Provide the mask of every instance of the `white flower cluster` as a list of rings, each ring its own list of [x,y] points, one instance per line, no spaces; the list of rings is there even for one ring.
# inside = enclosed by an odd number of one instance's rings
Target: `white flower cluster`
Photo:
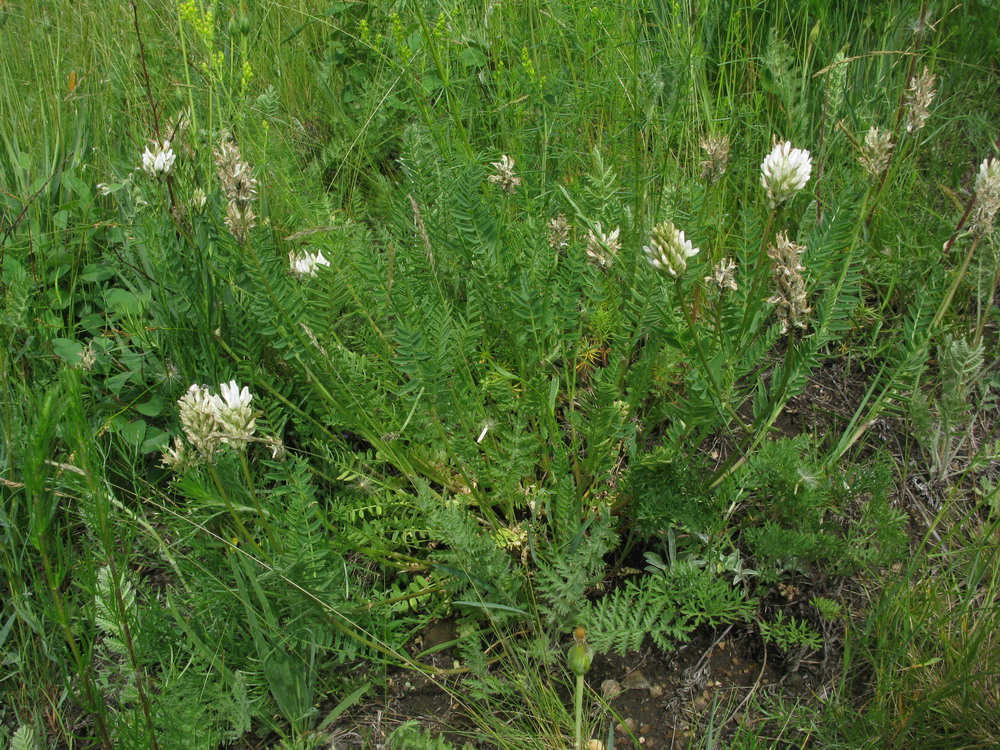
[[[687,259],[692,257],[699,252],[699,248],[693,246],[692,242],[685,237],[685,233],[677,229],[672,222],[665,221],[653,228],[650,239],[650,245],[644,247],[648,262],[655,270],[665,272],[674,277],[680,277],[687,268]]]
[[[144,171],[153,176],[156,177],[168,174],[174,165],[176,157],[170,146],[169,141],[164,140],[162,146],[154,144],[156,150],[151,150],[148,145],[142,155],[142,167]]]
[[[811,176],[812,163],[810,153],[806,150],[792,148],[791,143],[787,141],[777,143],[761,165],[761,182],[767,193],[771,208],[775,208],[791,198],[805,187]]]
[[[300,277],[316,277],[318,267],[323,266],[328,267],[332,264],[323,256],[322,252],[313,253],[305,252],[297,254],[293,252],[289,252],[289,260],[292,273]]]
[[[245,386],[241,389],[236,380],[219,386],[220,394],[214,394],[208,386],[193,384],[178,402],[180,420],[184,434],[188,442],[196,451],[201,460],[211,463],[221,445],[228,444],[242,450],[254,436],[256,416],[250,408],[253,396]],[[163,463],[176,469],[186,466],[191,461],[180,438],[175,437],[173,446],[164,453]]]

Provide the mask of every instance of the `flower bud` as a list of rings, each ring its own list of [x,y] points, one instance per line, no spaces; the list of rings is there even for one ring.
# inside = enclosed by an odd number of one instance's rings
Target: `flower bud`
[[[650,245],[643,248],[646,254],[648,262],[658,271],[664,271],[674,277],[680,277],[687,268],[687,259],[699,253],[699,248],[694,247],[691,241],[686,239],[683,231],[678,230],[672,222],[666,221],[654,227],[651,233]]]
[[[585,674],[589,671],[593,658],[593,652],[586,640],[586,633],[584,627],[577,627],[574,631],[574,644],[569,648],[567,658],[570,667],[574,674],[581,676]]]

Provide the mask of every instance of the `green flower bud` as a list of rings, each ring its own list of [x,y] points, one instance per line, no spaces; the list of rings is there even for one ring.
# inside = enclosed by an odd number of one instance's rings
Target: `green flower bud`
[[[567,658],[570,668],[576,675],[581,676],[588,672],[593,659],[593,652],[586,640],[586,634],[584,628],[578,626],[574,632],[574,643],[568,650]]]

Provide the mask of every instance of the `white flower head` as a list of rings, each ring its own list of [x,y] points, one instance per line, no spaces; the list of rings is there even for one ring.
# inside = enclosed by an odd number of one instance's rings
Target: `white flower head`
[[[150,149],[148,145],[142,155],[142,167],[144,171],[153,176],[157,177],[168,174],[173,166],[176,158],[169,141],[164,140],[161,146],[155,146],[155,151]]]
[[[653,228],[650,239],[650,245],[644,247],[647,259],[651,266],[658,271],[665,272],[674,277],[680,277],[687,268],[687,259],[696,255],[699,251],[690,240],[686,239],[684,232],[677,229],[672,222],[665,221]]]
[[[219,388],[221,395],[212,395],[211,404],[221,434],[220,441],[239,447],[245,447],[245,441],[254,435],[255,429],[255,416],[250,407],[253,397],[246,386],[241,387],[233,380],[226,384],[220,384]]]
[[[293,252],[289,254],[289,259],[292,273],[300,277],[316,277],[318,267],[323,266],[329,267],[332,264],[323,256],[322,252],[312,253],[305,252],[297,255]]]
[[[213,405],[213,397],[208,387],[193,384],[178,402],[180,419],[183,430],[189,442],[196,448],[203,458],[211,460],[216,450],[217,444],[217,431],[216,414]]]
[[[777,143],[761,165],[761,182],[766,190],[771,209],[791,198],[805,187],[811,176],[811,155],[806,149],[793,149],[789,141]]]

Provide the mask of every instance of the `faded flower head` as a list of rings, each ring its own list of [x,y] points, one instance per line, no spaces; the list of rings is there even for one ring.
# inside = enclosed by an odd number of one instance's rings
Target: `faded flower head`
[[[215,159],[223,192],[228,200],[225,223],[236,240],[241,244],[245,243],[250,231],[255,225],[256,216],[250,204],[256,198],[258,182],[253,176],[249,164],[243,160],[238,146],[230,140],[224,140],[215,152]]]
[[[864,145],[861,149],[859,160],[861,165],[869,176],[876,178],[880,177],[887,167],[893,149],[892,134],[873,125],[866,134]]]
[[[174,153],[170,146],[169,141],[163,141],[162,146],[153,143],[154,151],[148,145],[142,155],[142,167],[144,171],[153,176],[157,177],[169,173],[173,166],[176,158]]]
[[[207,196],[204,190],[200,187],[193,189],[189,202],[189,205],[196,211],[200,211],[204,209],[207,203]]]
[[[792,326],[804,329],[807,325],[807,316],[811,311],[808,306],[805,291],[805,281],[801,272],[805,270],[800,261],[800,255],[807,249],[789,240],[786,232],[777,234],[775,245],[768,247],[768,254],[772,261],[772,270],[776,288],[775,294],[767,301],[777,306],[777,312],[783,332],[787,332]]]
[[[812,165],[809,151],[802,149],[793,149],[789,141],[777,143],[761,165],[761,182],[766,190],[770,205],[773,208],[788,200],[804,188],[810,178]]]
[[[936,95],[934,88],[936,76],[930,73],[926,65],[921,73],[912,79],[907,93],[906,102],[908,107],[907,122],[907,132],[917,131],[924,127],[926,121],[929,116],[929,108]]]
[[[92,370],[96,362],[96,353],[91,342],[83,348],[79,354],[79,360],[75,366],[83,370],[88,371]]]
[[[249,236],[249,232],[255,225],[256,215],[249,203],[241,203],[237,201],[230,201],[227,206],[226,215],[224,220],[227,227],[238,243],[244,244]]]
[[[226,384],[220,384],[221,395],[213,395],[210,400],[219,429],[221,441],[241,448],[245,447],[245,441],[253,436],[255,429],[255,417],[250,407],[253,396],[245,385],[241,390],[235,379]]]
[[[705,152],[706,157],[700,164],[702,170],[701,177],[712,183],[716,182],[726,170],[729,156],[730,145],[728,136],[710,136],[701,140],[701,147]]]
[[[644,247],[647,259],[651,266],[658,271],[665,272],[674,277],[680,277],[687,268],[687,259],[699,253],[699,248],[694,247],[692,242],[686,239],[684,232],[677,229],[672,222],[665,221],[653,228],[650,239],[650,245]]]
[[[729,289],[735,291],[739,288],[735,280],[736,264],[732,259],[727,258],[723,258],[715,266],[711,275],[703,278],[706,283],[714,283],[722,291]]]
[[[550,220],[547,225],[549,232],[549,245],[551,249],[558,250],[567,247],[569,243],[569,230],[571,228],[564,215],[561,214]]]
[[[515,161],[510,157],[506,155],[502,155],[500,161],[491,163],[496,172],[488,177],[488,181],[499,186],[506,192],[510,194],[515,193],[517,188],[521,183],[521,178],[517,176],[514,171]]]
[[[323,256],[322,252],[312,253],[306,252],[297,254],[291,251],[289,258],[292,273],[300,277],[316,277],[318,266],[331,266],[330,262]]]
[[[216,414],[213,405],[213,397],[208,386],[193,384],[178,402],[180,420],[185,435],[190,443],[205,460],[213,460],[217,447],[217,434]]]
[[[215,160],[223,192],[229,201],[234,201],[246,203],[256,199],[258,182],[253,176],[249,164],[243,160],[238,145],[232,141],[224,140],[215,152]]]
[[[608,234],[604,234],[601,222],[596,222],[593,230],[588,230],[586,253],[591,261],[602,267],[607,267],[611,265],[621,245],[619,237],[620,228],[616,228]]]
[[[161,459],[161,464],[175,471],[181,471],[187,466],[190,461],[190,457],[186,448],[183,442],[179,436],[174,436],[173,441],[173,445],[168,447],[163,453]]]
[[[991,230],[994,221],[1000,207],[1000,160],[987,158],[982,163],[976,178],[974,187],[976,195],[975,211],[972,220],[972,228],[979,234],[986,234]]]

